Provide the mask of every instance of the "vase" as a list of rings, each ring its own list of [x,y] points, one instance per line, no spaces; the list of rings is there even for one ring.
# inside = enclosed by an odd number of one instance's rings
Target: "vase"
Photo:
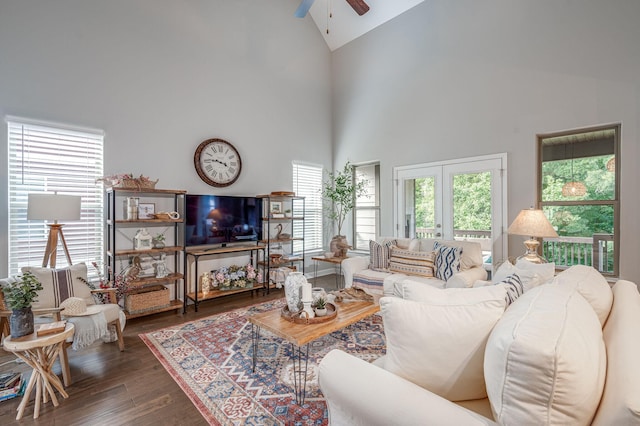
[[[326,316],[327,314],[327,309],[325,308],[319,309],[321,308],[316,308],[315,311],[316,316],[321,317]]]
[[[301,301],[301,289],[303,285],[307,282],[306,278],[302,272],[290,272],[285,280],[285,295],[287,303],[288,308],[291,313],[298,313],[301,309],[300,305]]]
[[[34,333],[34,316],[31,307],[26,307],[28,308],[13,309],[10,317],[10,333],[12,338],[16,338],[28,335]]]
[[[348,249],[352,247],[348,244],[346,236],[341,235],[337,235],[332,238],[330,245],[330,252],[334,253],[335,257],[346,257]]]

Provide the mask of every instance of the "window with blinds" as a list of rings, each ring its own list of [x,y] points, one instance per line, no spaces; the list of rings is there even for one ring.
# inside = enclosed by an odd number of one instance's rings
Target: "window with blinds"
[[[63,232],[73,264],[84,262],[88,264],[90,274],[94,276],[95,270],[89,265],[94,261],[103,264],[103,192],[95,180],[103,176],[103,131],[76,127],[15,117],[7,117],[8,130],[9,230],[9,274],[18,274],[23,266],[41,266],[47,242],[49,229],[45,220],[27,220],[28,193],[41,193],[81,196],[81,220],[64,222]],[[56,266],[60,268],[69,265],[59,241]]]
[[[323,170],[322,166],[295,162],[293,164],[293,189],[297,196],[305,197],[304,224],[300,221],[295,221],[294,226],[294,235],[300,235],[301,231],[298,227],[304,226],[305,234],[305,239],[304,244],[298,241],[294,242],[294,252],[306,251],[321,250],[323,245],[322,237],[323,233],[322,200],[322,178]]]
[[[354,224],[353,233],[354,250],[369,250],[369,240],[375,240],[379,232],[380,213],[379,192],[379,181],[380,167],[378,163],[354,165],[354,178],[356,183],[364,181],[366,191],[365,195],[361,196],[356,199],[353,215]]]

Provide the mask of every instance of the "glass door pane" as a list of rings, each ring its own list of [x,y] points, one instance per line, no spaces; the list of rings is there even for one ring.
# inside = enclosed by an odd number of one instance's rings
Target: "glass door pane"
[[[458,240],[474,241],[481,244],[484,257],[488,258],[491,253],[492,218],[491,187],[491,171],[475,173],[465,173],[453,175],[452,195],[453,239]]]

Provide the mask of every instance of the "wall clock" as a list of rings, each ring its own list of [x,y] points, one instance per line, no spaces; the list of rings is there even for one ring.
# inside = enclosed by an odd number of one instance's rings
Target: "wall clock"
[[[239,153],[233,145],[225,140],[215,138],[203,141],[196,149],[194,157],[194,166],[200,178],[209,185],[216,187],[225,187],[234,183],[239,177],[242,167],[242,163]]]

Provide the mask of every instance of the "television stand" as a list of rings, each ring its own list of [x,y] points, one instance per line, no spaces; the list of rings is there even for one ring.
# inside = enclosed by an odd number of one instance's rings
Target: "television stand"
[[[203,301],[240,293],[257,291],[261,289],[268,289],[269,287],[265,285],[268,275],[263,270],[263,281],[256,286],[250,288],[246,288],[229,290],[211,290],[205,296],[199,288],[199,261],[202,256],[213,256],[232,253],[250,252],[250,261],[253,266],[258,269],[259,252],[262,251],[262,256],[264,259],[264,247],[256,245],[248,246],[223,246],[219,248],[201,248],[185,249],[184,266],[185,276],[183,281],[184,289],[184,298],[183,313],[187,313],[188,300],[192,300],[194,303],[195,312],[197,312],[199,303]],[[193,258],[195,281],[190,278],[189,258]],[[192,291],[191,286],[192,281],[194,285]]]

